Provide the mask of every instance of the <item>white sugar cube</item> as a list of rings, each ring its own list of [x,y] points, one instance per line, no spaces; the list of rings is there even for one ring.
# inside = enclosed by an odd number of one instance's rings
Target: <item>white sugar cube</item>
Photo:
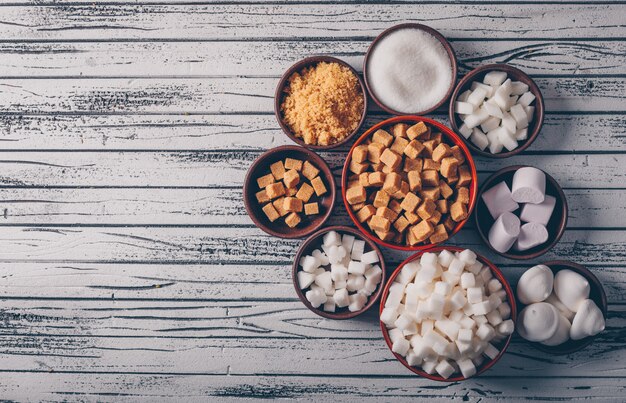
[[[455,274],[448,271],[445,271],[441,276],[442,280],[449,284],[453,287],[459,284],[460,278],[460,276],[456,275]]]
[[[320,263],[315,257],[309,255],[304,257],[301,261],[301,265],[304,271],[310,273],[312,273],[319,267]]]
[[[472,134],[472,128],[469,128],[464,122],[459,128],[458,130],[460,134],[462,134],[466,139],[470,137]]]
[[[438,294],[433,294],[427,299],[428,303],[427,305],[428,309],[431,314],[431,318],[438,319],[442,316],[445,303],[445,297]]]
[[[480,126],[481,129],[483,133],[486,133],[495,129],[499,127],[501,123],[501,118],[494,117],[492,116],[483,122]],[[486,134],[485,137],[486,139]]]
[[[499,333],[505,335],[509,335],[513,333],[514,329],[514,323],[512,320],[508,319],[499,324],[497,329]]]
[[[441,295],[446,296],[450,293],[452,289],[451,285],[445,282],[440,281],[436,283],[435,282],[434,292]]]
[[[349,299],[349,295],[347,289],[343,288],[341,289],[336,289],[334,295],[333,294],[333,299],[337,307],[342,308],[348,306],[350,302]]]
[[[334,292],[334,288],[332,282],[331,274],[329,271],[325,271],[321,274],[316,276],[314,282],[319,286],[326,292]]]
[[[469,302],[464,305],[462,309],[465,315],[469,316],[473,315],[473,311],[472,304],[470,304]]]
[[[314,250],[313,249],[312,256],[314,257],[318,260],[319,264],[324,266],[329,264],[329,260],[326,254],[321,251],[318,249]]]
[[[501,289],[502,289],[502,285],[500,281],[498,279],[494,278],[491,278],[487,284],[487,287],[490,293],[493,293]]]
[[[466,90],[457,97],[458,100],[462,102],[465,102],[470,94],[471,94],[471,90]]]
[[[366,270],[365,275],[366,279],[373,279],[371,280],[377,283],[381,282],[382,276],[382,270],[379,265],[375,265]]]
[[[524,109],[527,115],[527,118],[529,123],[533,121],[534,119],[535,106],[525,106]]]
[[[439,363],[435,368],[436,372],[442,377],[446,379],[450,377],[455,371],[455,370],[450,363],[446,360],[441,360]]]
[[[423,320],[421,324],[421,335],[424,336],[430,331],[433,331],[434,327],[434,321],[432,320]]]
[[[484,361],[484,357],[481,355],[482,356],[477,356],[470,359],[477,368],[481,366]]]
[[[324,290],[312,289],[308,291],[307,291],[305,295],[306,298],[314,308],[318,308],[318,307],[326,302],[327,298],[327,297],[323,291]]]
[[[380,316],[381,323],[382,322],[389,327],[395,326],[394,323],[398,317],[398,313],[396,309],[392,307],[385,307],[381,313]],[[346,293],[346,299],[347,297],[347,291]]]
[[[490,86],[477,81],[473,81],[470,87],[472,91],[476,89],[477,88],[483,88],[486,92],[486,97],[490,97],[493,93],[494,92],[494,88]]]
[[[493,275],[491,271],[488,266],[483,266],[479,274],[482,279],[485,283],[488,283],[493,277]]]
[[[403,338],[395,341],[392,346],[392,351],[402,356],[406,356],[410,347],[410,345],[409,341]]]
[[[490,325],[495,327],[501,323],[502,323],[502,319],[498,311],[497,310],[493,310],[485,315]]]
[[[503,319],[508,319],[510,316],[511,312],[511,308],[509,304],[507,303],[502,303],[497,309]]]
[[[518,141],[522,141],[527,140],[528,136],[528,128],[523,128],[525,129],[520,129],[516,131],[515,135],[515,139]]]
[[[496,70],[488,72],[483,79],[483,83],[491,86],[496,87],[500,86],[507,78],[507,73],[502,71],[494,71]]]
[[[509,98],[509,96],[503,92],[497,90],[491,99],[501,110],[508,110]]]
[[[495,359],[497,356],[499,352],[499,350],[494,346],[490,343],[489,342],[484,350],[484,354],[491,359]]]
[[[361,258],[361,262],[367,264],[373,264],[379,262],[379,258],[377,252],[373,250],[362,254]]]
[[[368,268],[366,264],[361,262],[355,261],[350,261],[348,268],[348,273],[352,274],[363,275],[364,275],[367,268]]]
[[[477,258],[477,255],[472,251],[468,249],[465,249],[459,253],[459,259],[467,265],[471,265],[475,263]]]
[[[472,341],[473,333],[471,329],[461,328],[458,330],[457,340],[464,342],[470,342]]]
[[[398,340],[405,339],[404,335],[401,329],[394,328],[390,330],[389,331],[389,336],[392,343],[392,344],[396,342]]]
[[[401,270],[399,274],[396,278],[396,282],[403,284],[407,284],[412,281],[415,277],[417,272],[420,271],[420,265],[414,262],[410,262],[404,266]]]
[[[459,114],[469,114],[473,112],[476,106],[472,104],[467,102],[461,102],[457,101],[456,103],[455,101],[455,112]]]
[[[455,257],[453,253],[448,250],[444,250],[439,253],[437,262],[442,266],[448,268]]]
[[[343,234],[342,236],[341,243],[344,248],[348,253],[351,252],[355,240],[355,236],[348,234]]]
[[[465,102],[466,103],[470,104],[475,107],[477,107],[481,105],[486,97],[488,92],[485,88],[481,87],[478,87],[472,91]],[[468,112],[457,112],[460,113],[472,113],[472,111]]]
[[[345,280],[336,281],[334,282],[334,286],[335,290],[340,290],[338,289],[346,288],[347,286],[347,276]]]
[[[458,323],[461,319],[465,316],[461,310],[457,309],[451,309],[451,311],[449,315],[448,314],[448,319],[454,321]]]
[[[438,364],[438,361],[424,361],[422,365],[422,370],[427,373],[432,375],[433,374],[435,373],[435,368]]]
[[[503,148],[503,146],[499,139],[497,131],[499,129],[495,129],[488,133],[487,135],[489,142],[489,152],[493,154],[496,154],[501,152]]]
[[[441,271],[435,266],[431,265],[426,265],[428,266],[421,265],[421,267],[415,276],[415,282],[423,281],[426,282],[432,282],[434,278],[440,275]]]
[[[489,304],[490,302],[491,309],[495,311],[498,306],[502,303],[502,301],[499,295],[495,294],[491,294],[488,298]]]
[[[528,91],[529,87],[528,85],[522,82],[518,81],[513,81],[511,84],[511,94],[514,95],[521,95]]]
[[[412,334],[417,333],[417,325],[411,315],[405,312],[397,318],[397,319],[394,323],[395,327],[403,331],[411,332]]]
[[[459,275],[460,276],[463,272],[465,267],[465,263],[460,259],[456,257],[454,257],[448,268],[448,272],[449,272],[455,275]]]
[[[361,275],[351,274],[348,275],[347,286],[347,290],[351,292],[356,292],[363,288],[365,284],[365,277]]]
[[[346,281],[348,277],[348,269],[342,264],[333,264],[330,271],[332,280],[336,282]]]
[[[418,298],[421,299],[425,299],[431,295],[433,293],[434,289],[434,285],[430,282],[424,282],[421,281],[413,283],[412,289],[414,289]]]
[[[422,359],[419,358],[414,352],[410,351],[409,351],[406,357],[406,359],[407,363],[411,366],[418,366],[422,363]]]
[[[435,328],[445,335],[451,340],[456,340],[459,332],[460,326],[459,324],[453,321],[449,320],[436,320],[435,323]]]
[[[474,304],[472,304],[472,312],[473,310],[474,315],[486,315],[490,310],[491,312],[491,307],[489,301],[484,301]]]
[[[329,259],[330,264],[336,264],[342,262],[342,260],[346,257],[347,253],[343,246],[332,245],[332,246],[327,247],[327,255]]]
[[[472,113],[467,116],[464,120],[465,125],[469,128],[472,129],[479,125],[488,119],[490,116],[484,107],[480,107]]]
[[[469,287],[467,290],[467,298],[469,303],[471,304],[475,304],[480,303],[483,299],[483,292],[482,288],[478,287]],[[472,273],[467,273],[470,274]]]
[[[527,91],[529,92],[525,92],[518,100],[517,103],[522,105],[524,106],[528,106],[535,100],[535,96],[531,93],[533,92]]]
[[[377,286],[378,282],[371,278],[366,278],[365,281],[364,287],[358,291],[366,295],[366,296],[370,296],[377,288]]]
[[[472,343],[470,340],[469,342],[457,340],[456,339],[455,344],[461,355],[465,356],[473,352]]]
[[[297,276],[298,282],[301,289],[304,289],[308,287],[314,282],[315,278],[316,277],[312,274],[304,271],[298,271]]]
[[[467,300],[464,294],[461,290],[458,290],[452,294],[449,300],[449,302],[452,308],[456,310],[461,308],[466,304]]]
[[[501,126],[498,130],[498,139],[501,144],[509,151],[515,150],[518,146],[517,140],[515,138],[515,130],[511,131],[507,128]]]
[[[403,299],[404,295],[405,286],[402,284],[394,282],[389,288],[389,291],[385,306],[398,306]]]
[[[466,272],[465,272],[461,275],[460,279],[460,283],[462,288],[465,289],[474,288],[475,286],[475,277],[472,273]],[[469,301],[473,303],[476,302],[481,302],[479,301],[473,301],[475,302]],[[473,291],[474,294],[477,291]],[[481,301],[482,299],[482,294],[481,296]]]
[[[330,231],[324,235],[323,238],[323,245],[327,246],[331,246],[333,245],[338,246],[342,244],[340,235],[335,231]]]
[[[490,116],[498,118],[498,119],[502,119],[503,115],[502,110],[494,101],[494,103],[490,102],[486,102],[484,105],[485,109]]]
[[[349,296],[350,302],[350,303],[348,307],[349,311],[353,312],[361,310],[364,307],[367,302],[367,297],[364,295],[360,293],[359,293],[354,294]]]
[[[470,359],[462,359],[464,360],[459,360],[458,359],[457,364],[461,373],[463,377],[467,379],[476,374],[476,368],[473,363]]]
[[[438,263],[438,255],[434,253],[430,252],[425,252],[420,258],[420,264],[423,266],[436,266]]]
[[[365,248],[365,241],[361,240],[354,240],[351,252],[351,258],[354,260],[360,260]]]
[[[468,316],[466,316],[459,321],[461,327],[465,329],[471,329],[475,327],[476,327],[476,323],[473,319]]]
[[[514,119],[516,123],[516,128],[519,129],[528,128],[528,120],[526,112],[522,105],[518,104],[511,107],[510,112],[511,115]]]
[[[327,312],[335,312],[336,308],[336,305],[334,299],[330,298],[327,298],[327,300],[324,304],[323,306],[323,310]]]

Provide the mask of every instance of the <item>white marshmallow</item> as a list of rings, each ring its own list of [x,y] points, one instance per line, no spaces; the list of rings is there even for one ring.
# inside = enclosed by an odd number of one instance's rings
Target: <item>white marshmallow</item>
[[[371,264],[378,263],[379,261],[378,253],[374,250],[370,251],[362,254],[361,258],[361,262],[365,264]]]
[[[343,288],[335,291],[334,296],[333,294],[333,299],[337,307],[342,308],[348,306],[350,302],[349,297],[349,295],[347,289]]]
[[[308,287],[314,282],[315,278],[313,274],[305,272],[306,271],[298,271],[297,276],[298,282],[301,289],[304,289]]]
[[[512,247],[520,232],[520,221],[517,216],[509,212],[505,212],[500,215],[489,230],[488,238],[491,245],[496,251],[503,253],[507,252]]]
[[[554,291],[559,300],[572,312],[577,312],[579,304],[584,300],[589,298],[590,292],[590,285],[586,278],[571,270],[565,269],[557,272],[554,279]]]
[[[554,280],[554,276],[552,271],[549,267],[540,264],[532,267],[523,273],[518,282],[517,287],[517,296],[522,303],[526,305],[533,303],[541,302],[547,299],[552,292]]]
[[[556,198],[550,195],[546,195],[542,203],[534,204],[530,203],[524,204],[521,210],[520,215],[520,219],[525,222],[532,222],[541,224],[547,226],[550,219],[554,210],[556,202]]]
[[[354,260],[360,260],[364,251],[365,247],[365,241],[361,240],[354,240],[352,247],[351,254],[351,258]]]
[[[342,244],[340,235],[335,231],[328,231],[323,237],[323,245],[326,246],[331,246],[333,245],[338,246]]]
[[[511,196],[513,200],[519,203],[531,203],[535,204],[542,203],[545,197],[546,181],[546,177],[544,172],[534,167],[524,167],[517,170],[513,176],[511,192]]]
[[[570,337],[574,340],[579,340],[586,337],[596,335],[605,329],[605,320],[603,314],[594,301],[587,299],[579,304],[578,309],[574,317],[570,331]]]
[[[543,244],[547,241],[549,236],[547,228],[539,223],[532,222],[521,225],[519,235],[513,246],[516,251],[526,251]]]
[[[518,332],[521,336],[527,340],[532,341],[539,342],[547,340],[555,334],[558,328],[559,322],[559,314],[557,309],[553,306],[544,302],[534,303],[525,307],[520,313],[517,326]]]
[[[558,325],[557,330],[554,335],[550,338],[541,342],[543,344],[549,346],[554,346],[559,345],[565,342],[570,339],[570,334],[571,324],[564,316],[559,314],[558,317]]]
[[[513,200],[510,189],[505,182],[501,182],[486,191],[482,195],[482,199],[493,218],[496,219],[504,212],[511,212],[519,208],[519,204]]]
[[[575,313],[568,309],[558,298],[555,294],[556,293],[552,292],[549,297],[545,300],[545,302],[549,303],[556,307],[563,316],[567,318],[570,322],[572,321],[575,315]]]

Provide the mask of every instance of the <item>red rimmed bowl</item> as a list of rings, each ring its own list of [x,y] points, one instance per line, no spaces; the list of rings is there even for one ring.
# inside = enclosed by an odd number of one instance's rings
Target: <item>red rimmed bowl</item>
[[[347,200],[346,195],[349,172],[349,166],[353,151],[359,145],[363,143],[375,132],[379,129],[398,123],[402,123],[415,124],[419,122],[424,122],[427,126],[439,130],[447,140],[447,143],[451,145],[457,145],[463,152],[472,176],[472,181],[469,186],[470,194],[470,201],[467,208],[467,218],[457,224],[453,230],[448,236],[448,240],[459,231],[465,224],[471,215],[475,205],[478,191],[478,182],[475,164],[473,159],[468,149],[463,141],[449,128],[435,120],[424,117],[407,115],[409,116],[398,116],[382,121],[368,129],[360,138],[356,140],[349,152],[342,171],[342,197],[347,211],[352,221],[356,226],[366,237],[380,245],[397,250],[410,251],[421,251],[428,250],[438,244],[426,244],[411,246],[398,244],[385,241],[381,239],[369,229],[360,223]]]
[[[426,251],[422,251],[411,256],[401,263],[394,271],[388,279],[383,290],[380,302],[380,308],[379,315],[382,313],[389,293],[389,289],[404,266],[409,263],[420,258],[424,253],[429,252],[436,253],[445,250],[453,252],[462,252],[464,248],[449,246],[438,246]],[[510,317],[516,324],[517,314],[517,309],[515,296],[509,283],[506,279],[501,271],[491,262],[481,255],[476,254],[478,261],[490,268],[492,275],[500,281],[507,295],[508,302],[511,308],[511,313]],[[418,375],[431,380],[442,382],[456,382],[468,379],[461,376],[454,376],[446,379],[438,375],[432,375],[408,364],[405,358],[396,353],[392,352],[396,359],[402,363],[407,369]],[[493,359],[483,362],[477,369],[476,374],[472,378],[480,375],[496,364],[504,354],[508,347],[512,338],[512,334],[496,346],[500,350],[497,356]],[[381,320],[380,325],[386,343],[391,352],[393,343],[391,341],[388,330],[385,324]]]
[[[363,237],[361,233],[353,228],[345,226],[330,226],[319,230],[304,241],[299,248],[295,256],[292,271],[292,279],[294,287],[299,298],[306,307],[317,315],[330,319],[336,319],[340,320],[349,319],[359,315],[372,307],[379,299],[385,284],[386,274],[386,268],[383,254],[376,244],[367,238]],[[316,249],[321,249],[323,235],[331,231],[335,231],[339,233],[347,233],[354,236],[357,239],[365,241],[366,245],[366,252],[370,250],[375,250],[378,256],[379,260],[378,264],[382,270],[382,277],[375,292],[369,296],[367,304],[360,310],[352,312],[345,307],[335,312],[327,312],[322,309],[313,307],[298,284],[297,274],[301,269],[299,263],[302,257],[311,253]]]

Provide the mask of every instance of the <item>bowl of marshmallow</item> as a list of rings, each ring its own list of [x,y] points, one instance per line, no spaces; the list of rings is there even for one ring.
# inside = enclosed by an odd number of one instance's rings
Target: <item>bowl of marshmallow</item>
[[[564,192],[554,178],[538,168],[518,165],[501,169],[488,178],[480,188],[474,217],[479,235],[491,250],[507,258],[522,260],[537,258],[551,249],[560,239],[567,225],[568,207]]]
[[[519,314],[516,329],[521,337],[531,342],[537,348],[543,351],[556,354],[569,354],[588,346],[598,334],[604,330],[607,313],[607,299],[603,288],[596,276],[583,266],[567,261],[549,261],[531,268],[524,272],[517,284],[517,296],[519,307],[523,308]]]

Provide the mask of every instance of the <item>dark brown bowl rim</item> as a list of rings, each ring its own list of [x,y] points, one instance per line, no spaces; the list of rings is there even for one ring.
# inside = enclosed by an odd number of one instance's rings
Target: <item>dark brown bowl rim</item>
[[[304,147],[314,150],[326,150],[339,147],[349,142],[359,131],[366,119],[368,105],[367,92],[365,84],[363,80],[356,70],[350,65],[344,61],[331,56],[309,56],[295,63],[284,72],[276,88],[274,98],[274,114],[282,130],[291,140]],[[358,79],[363,98],[363,110],[360,121],[354,131],[340,141],[327,146],[307,144],[301,139],[295,136],[289,127],[283,121],[281,109],[282,97],[283,91],[287,84],[289,78],[293,73],[301,71],[304,68],[322,62],[337,63],[348,68]]]
[[[378,246],[373,242],[365,237],[358,230],[347,226],[337,225],[323,228],[314,233],[303,242],[296,253],[292,269],[292,281],[298,297],[307,308],[319,316],[330,319],[343,320],[355,317],[370,309],[379,299],[385,286],[386,272],[386,267],[383,254]],[[339,313],[331,313],[323,311],[322,309],[314,308],[306,298],[299,286],[297,278],[297,274],[299,271],[299,262],[306,249],[323,235],[331,231],[347,233],[355,236],[355,238],[365,241],[371,249],[376,251],[379,258],[379,265],[382,270],[382,277],[376,291],[368,297],[368,302],[361,310],[352,312],[348,311],[344,311]]]
[[[433,375],[409,365],[405,358],[396,353],[392,352],[396,359],[402,363],[407,368],[416,374],[431,380],[442,382],[456,382],[465,380],[476,377],[488,370],[499,361],[509,347],[513,334],[510,334],[507,338],[495,359],[493,359],[481,365],[481,368],[475,374],[468,378],[461,376],[446,379],[438,375]],[[380,305],[380,313],[382,313],[389,291],[391,285],[402,269],[406,264],[419,258],[425,253],[434,253],[446,250],[454,252],[459,252],[467,248],[443,245],[427,250],[421,251],[410,256],[399,265],[389,277],[382,293]],[[517,302],[512,287],[502,272],[497,266],[480,254],[474,252],[480,262],[489,267],[493,274],[502,284],[507,294],[508,301],[511,308],[510,318],[516,325],[517,321]],[[389,349],[392,350],[392,344],[389,336],[389,332],[384,323],[380,321],[381,330],[386,343]]]
[[[260,155],[253,163],[248,170],[245,177],[243,189],[243,197],[246,210],[255,225],[260,229],[270,235],[286,239],[302,238],[314,232],[324,225],[330,217],[336,201],[336,185],[334,177],[328,165],[323,158],[314,152],[303,147],[294,145],[284,145],[269,150]],[[253,174],[263,162],[277,154],[290,151],[301,152],[307,155],[319,168],[324,174],[325,179],[328,181],[328,186],[330,201],[330,205],[322,219],[319,223],[301,228],[295,228],[286,233],[276,231],[259,219],[251,205],[251,201],[248,195],[249,188],[252,184],[254,179]]]
[[[513,151],[504,152],[493,154],[487,151],[481,150],[477,147],[468,139],[461,135],[459,135],[472,151],[479,155],[490,158],[506,158],[520,153],[529,147],[536,139],[543,125],[545,110],[544,100],[541,91],[533,79],[521,70],[507,64],[501,63],[481,66],[468,72],[458,83],[451,97],[449,105],[448,114],[451,127],[456,133],[460,134],[457,121],[458,117],[454,110],[454,104],[460,93],[477,75],[487,71],[503,71],[509,74],[517,75],[516,81],[521,81],[528,85],[530,90],[536,98],[535,103],[535,118],[532,123],[534,129],[528,134],[528,139]]]
[[[491,251],[509,259],[520,260],[525,260],[534,259],[546,253],[554,247],[561,238],[567,226],[568,218],[568,205],[566,197],[562,189],[556,180],[550,175],[543,170],[533,167],[534,168],[541,170],[546,176],[547,181],[551,183],[557,191],[556,198],[561,210],[562,218],[554,238],[551,242],[545,244],[543,248],[532,253],[524,253],[522,252],[515,254],[507,252],[502,253],[494,249],[491,245],[488,239],[488,235],[484,233],[480,225],[479,214],[479,205],[482,200],[482,195],[486,189],[490,189],[495,181],[500,178],[505,174],[526,167],[532,167],[527,165],[514,165],[500,169],[485,180],[481,186],[477,196],[476,207],[474,211],[474,219],[476,228],[483,242]]]
[[[606,294],[603,285],[595,275],[587,268],[579,264],[570,261],[562,260],[555,260],[540,263],[547,266],[552,270],[555,275],[559,270],[569,269],[583,276],[589,281],[592,288],[591,296],[594,287],[598,297],[593,299],[600,309],[606,321],[608,312],[608,304]],[[601,333],[594,336],[590,336],[583,339],[574,341],[570,340],[558,346],[547,346],[543,344],[534,342],[528,342],[534,347],[541,351],[556,355],[563,355],[573,353],[583,349],[592,343]],[[566,348],[567,343],[574,344],[572,347]],[[521,308],[526,306],[518,301]],[[553,268],[554,265],[557,269]]]
[[[446,38],[438,31],[431,27],[417,23],[402,23],[388,28],[382,32],[373,40],[365,54],[363,65],[363,76],[368,93],[372,99],[381,109],[390,114],[395,115],[424,115],[434,111],[443,105],[450,97],[455,87],[458,69],[456,55],[454,50]],[[396,111],[386,106],[379,100],[371,89],[368,81],[367,70],[367,66],[370,54],[376,44],[383,38],[395,30],[410,28],[422,30],[430,34],[440,41],[448,54],[450,59],[452,70],[452,78],[451,83],[444,97],[437,104],[430,108],[425,110],[408,113]]]

